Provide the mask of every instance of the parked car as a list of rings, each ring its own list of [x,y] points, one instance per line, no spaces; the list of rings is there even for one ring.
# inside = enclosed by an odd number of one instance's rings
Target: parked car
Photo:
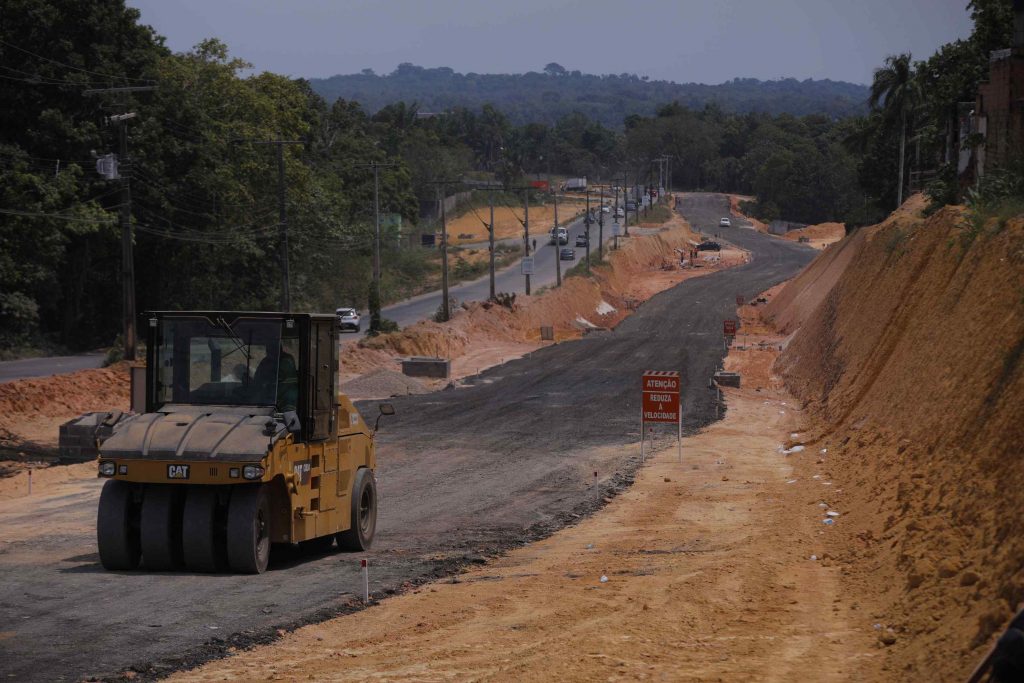
[[[720,219],[719,224],[720,227],[729,227],[731,226],[731,222],[729,218],[728,217],[724,217]]]
[[[631,211],[636,211],[637,207],[636,202],[632,201],[628,201],[625,206],[626,210]]]
[[[611,212],[611,207],[604,204],[601,208],[601,212],[607,214]]]
[[[361,319],[357,310],[353,308],[339,308],[335,310],[339,320],[339,328],[341,331],[350,330],[359,332],[361,328]]]
[[[620,207],[616,209],[615,215],[618,217],[624,217],[625,215],[624,208]]]
[[[584,247],[588,246],[588,241],[589,243],[588,237],[585,233],[581,233],[576,236],[575,245],[577,247]]]
[[[697,246],[697,250],[702,251],[721,251],[721,245],[717,242],[708,240],[701,243]]]
[[[568,244],[568,233],[566,228],[560,227],[556,229],[553,228],[550,233],[549,244],[555,245],[556,243],[560,245]]]
[[[575,249],[568,247],[563,247],[560,251],[560,260],[575,260]]]

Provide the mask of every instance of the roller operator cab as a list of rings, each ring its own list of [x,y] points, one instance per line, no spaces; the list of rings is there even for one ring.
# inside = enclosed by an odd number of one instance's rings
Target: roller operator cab
[[[161,312],[149,314],[145,410],[117,422],[99,446],[99,476],[107,479],[100,498],[97,531],[100,559],[106,569],[190,570],[259,573],[267,568],[271,544],[303,544],[326,550],[335,540],[343,549],[364,550],[371,545],[375,531],[377,506],[374,434],[349,399],[339,393],[338,318],[334,315],[220,312]],[[381,414],[393,414],[393,408],[383,403]]]

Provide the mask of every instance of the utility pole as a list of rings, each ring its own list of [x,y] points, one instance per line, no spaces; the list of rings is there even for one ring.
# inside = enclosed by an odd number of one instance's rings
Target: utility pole
[[[623,171],[623,183],[622,187],[623,195],[624,219],[624,235],[629,237],[628,212],[628,183],[627,172]]]
[[[614,200],[614,210],[613,223],[617,225],[618,224],[619,196],[619,189],[617,185],[614,188],[615,197]],[[618,250],[618,231],[614,231],[614,241],[613,250]]]
[[[495,286],[495,244],[494,195],[494,191],[492,188],[489,194],[490,212],[489,239],[489,288],[490,300],[494,301],[496,297]]]
[[[374,295],[371,299],[370,312],[370,329],[374,331],[379,330],[381,317],[380,308],[381,297],[380,293],[381,273],[381,243],[380,220],[379,187],[379,169],[383,167],[392,167],[396,165],[392,163],[380,163],[375,160],[366,164],[358,164],[357,167],[364,168],[372,168],[374,176],[374,218],[375,224],[374,243],[373,278]]]
[[[531,251],[529,232],[529,186],[524,189],[524,219],[525,255],[530,257]],[[531,293],[531,278],[530,274],[525,274],[525,293],[528,297]]]
[[[586,193],[586,204],[585,225],[586,247],[586,268],[588,275],[590,272],[590,228],[591,224],[590,201],[590,190],[588,186]]]
[[[603,197],[603,184],[599,188],[600,203],[598,216],[599,230],[599,243],[598,247],[599,251],[599,261],[603,259],[603,240],[604,210]]]
[[[554,212],[554,225],[553,232],[555,252],[556,278],[556,286],[560,287],[562,283],[560,261],[560,243],[558,237],[558,215],[557,190],[551,182],[551,178],[549,173],[549,185],[551,186],[554,202],[553,206]]]
[[[135,116],[134,112],[111,118],[116,118],[119,130],[119,157],[124,163],[120,166],[120,221],[122,237],[122,270],[124,358],[132,362],[136,356],[136,309],[133,240],[131,215],[130,163],[128,163],[127,136],[127,120]]]
[[[131,224],[131,199],[130,176],[131,166],[127,149],[127,121],[137,115],[133,112],[108,117],[109,122],[118,124],[119,146],[119,155],[120,201],[119,220],[122,236],[122,328],[123,354],[125,359],[132,361],[136,359],[136,306],[134,264],[133,231]],[[82,92],[87,96],[113,94],[125,94],[133,92],[152,92],[157,86],[130,86],[131,87],[89,89]]]
[[[449,295],[447,295],[447,215],[444,210],[445,198],[442,189],[444,185],[438,185],[437,190],[440,198],[441,210],[441,311],[442,323],[448,323],[452,317],[452,312],[449,306]]]
[[[447,185],[457,183],[462,181],[444,180],[432,181],[426,184],[437,185],[437,195],[440,206],[440,211],[442,234],[441,245],[442,267],[442,323],[450,320],[451,315],[449,299],[448,247],[447,240],[446,211],[446,197],[445,189]]]
[[[287,224],[285,172],[284,156],[283,149],[285,145],[302,145],[304,141],[279,139],[273,140],[239,139],[232,142],[239,143],[246,142],[256,145],[272,145],[276,146],[278,174],[278,196],[280,252],[279,257],[282,275],[282,289],[280,303],[281,311],[290,312],[290,288],[288,231]]]

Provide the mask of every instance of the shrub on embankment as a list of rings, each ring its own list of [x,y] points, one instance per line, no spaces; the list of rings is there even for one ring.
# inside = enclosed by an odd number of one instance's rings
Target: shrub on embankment
[[[1024,463],[1021,459],[1024,436],[1024,218],[992,223],[970,241],[963,237],[972,227],[961,207],[947,207],[927,219],[902,215],[863,231],[830,248],[777,298],[814,303],[795,314],[779,304],[765,314],[800,326],[776,366],[793,392],[807,403],[820,425],[819,443],[828,449],[825,466],[843,490],[844,515],[829,536],[844,574],[843,581],[861,601],[865,619],[894,626],[898,639],[877,662],[865,664],[905,680],[963,680],[1024,595]]]

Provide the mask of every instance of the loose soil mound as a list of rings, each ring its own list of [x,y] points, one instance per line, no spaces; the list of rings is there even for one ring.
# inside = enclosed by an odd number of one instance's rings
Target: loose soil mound
[[[1024,467],[1019,463],[1024,424],[1024,219],[969,240],[960,208],[948,207],[926,220],[914,214],[912,202],[888,220],[827,251],[768,308],[785,329],[802,323],[777,366],[790,388],[807,403],[820,424],[814,451],[826,447],[831,476],[842,482],[846,513],[831,538],[833,555],[845,567],[849,592],[864,604],[864,617],[884,626],[885,657],[863,661],[858,679],[951,681],[965,679],[996,631],[1024,598],[1024,511]]]
[[[381,368],[342,385],[342,390],[352,399],[388,398],[398,396],[427,393],[429,389],[420,381],[396,371]]]
[[[844,224],[835,222],[812,225],[799,229],[790,231],[781,237],[791,241],[798,241],[802,238],[807,238],[809,245],[815,248],[823,249],[830,245],[843,239],[846,233]]]

